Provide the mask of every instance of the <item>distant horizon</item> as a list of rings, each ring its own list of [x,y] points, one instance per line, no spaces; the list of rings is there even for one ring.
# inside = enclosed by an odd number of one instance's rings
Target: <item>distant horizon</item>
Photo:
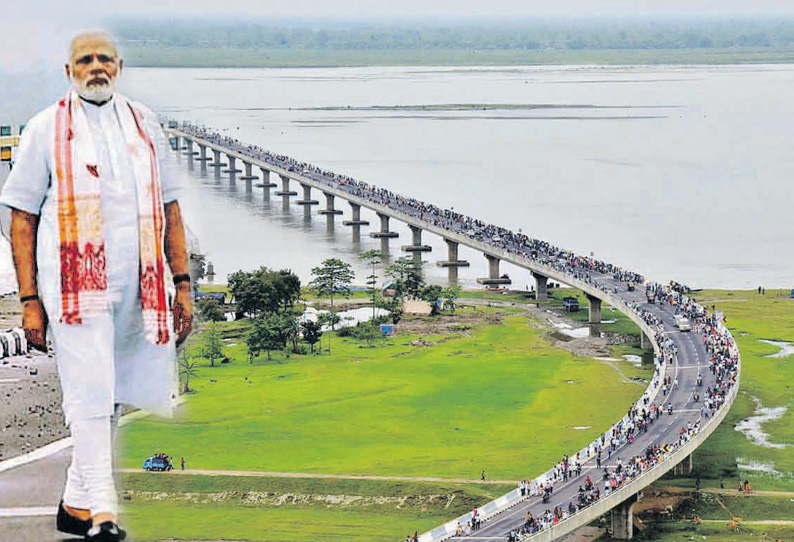
[[[575,24],[592,22],[601,23],[658,22],[671,23],[694,22],[702,23],[739,21],[780,22],[794,22],[794,9],[780,13],[752,13],[748,12],[734,13],[653,14],[619,13],[579,15],[451,15],[399,15],[365,16],[342,15],[336,16],[260,15],[248,15],[244,21],[239,20],[240,13],[191,15],[180,12],[134,15],[115,15],[104,20],[104,24],[158,20],[163,20],[167,15],[172,22],[232,22],[238,24],[308,24],[331,25],[358,24],[418,24],[425,27],[441,23],[463,23],[469,25],[507,24],[511,26],[538,23]]]

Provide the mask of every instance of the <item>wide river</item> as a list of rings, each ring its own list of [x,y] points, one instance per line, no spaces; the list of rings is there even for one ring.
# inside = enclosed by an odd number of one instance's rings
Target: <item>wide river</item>
[[[429,68],[257,69],[127,69],[123,81],[124,91],[162,114],[215,128],[234,137],[411,196],[446,207],[645,273],[649,279],[665,282],[673,279],[695,287],[790,287],[794,285],[794,153],[790,151],[794,111],[794,65],[694,67],[548,67],[467,69]],[[357,243],[338,217],[333,230],[314,208],[309,216],[295,203],[285,209],[277,196],[264,202],[260,188],[246,195],[245,184],[187,168],[186,159],[168,161],[189,187],[182,204],[190,226],[223,282],[230,271],[260,266],[293,268],[305,281],[322,258],[337,257],[354,264],[361,284],[367,273],[357,254],[381,244],[364,233]],[[443,282],[447,274],[433,263],[447,257],[443,240],[426,234],[424,242],[433,246],[425,271],[431,281]],[[467,285],[487,272],[483,255],[462,248],[460,256],[471,261],[472,269],[461,270],[460,281]],[[407,228],[395,225],[402,237],[391,242],[392,259],[410,239]],[[520,288],[531,281],[527,272],[503,266]],[[6,253],[0,271],[9,277],[11,265]]]

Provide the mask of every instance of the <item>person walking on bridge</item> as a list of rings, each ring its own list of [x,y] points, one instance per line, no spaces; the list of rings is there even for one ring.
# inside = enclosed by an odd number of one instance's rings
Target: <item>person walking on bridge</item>
[[[153,112],[114,90],[123,65],[115,40],[107,33],[94,31],[77,34],[71,42],[65,72],[72,86],[65,96],[35,116],[28,124],[22,136],[16,164],[0,196],[0,203],[11,209],[10,235],[26,337],[31,347],[47,351],[47,336],[52,338],[62,390],[64,416],[73,438],[72,460],[56,522],[58,530],[96,541],[115,542],[124,539],[126,533],[118,527],[118,501],[112,473],[112,442],[119,404],[127,404],[170,415],[177,385],[175,344],[183,342],[192,329],[192,309],[185,234],[178,201],[179,185],[160,165],[165,139]]]

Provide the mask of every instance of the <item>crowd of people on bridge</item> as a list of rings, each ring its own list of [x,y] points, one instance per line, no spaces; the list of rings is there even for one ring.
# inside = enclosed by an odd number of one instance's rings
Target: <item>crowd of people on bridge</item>
[[[476,241],[546,266],[569,275],[573,278],[606,290],[606,286],[597,284],[590,274],[596,273],[609,275],[618,281],[644,283],[644,277],[640,274],[591,257],[578,255],[569,250],[562,249],[551,244],[463,214],[412,198],[399,195],[387,189],[343,175],[282,155],[268,151],[258,146],[244,143],[236,139],[202,127],[184,124],[179,129],[194,137],[271,165],[307,176],[315,181],[378,205],[390,208],[394,212],[405,214],[429,224],[467,236]]]
[[[617,287],[606,280],[645,285],[647,298],[654,298],[662,309],[672,307],[675,313],[685,315],[692,323],[693,330],[700,335],[709,357],[709,368],[716,382],[706,388],[700,408],[703,419],[708,420],[720,409],[738,380],[739,354],[733,338],[720,323],[715,314],[688,297],[689,288],[676,283],[669,287],[654,283],[646,283],[643,275],[594,258],[580,255],[526,235],[412,198],[401,196],[387,189],[284,156],[201,127],[182,124],[181,130],[194,137],[282,169],[296,173],[371,203],[468,237],[479,242],[566,274],[574,285],[575,280],[610,294],[617,293]],[[555,486],[582,477],[582,463],[594,458],[602,476],[601,485],[587,475],[580,485],[576,502],[570,501],[567,507],[556,506],[534,516],[529,512],[522,526],[510,532],[508,538],[513,540],[545,529],[623,487],[664,460],[700,430],[700,422],[690,423],[681,428],[676,442],[648,446],[643,454],[631,457],[624,461],[618,458],[614,466],[605,465],[623,446],[634,442],[635,437],[646,433],[651,425],[663,415],[664,397],[676,383],[665,380],[663,369],[678,363],[678,348],[666,334],[664,324],[658,316],[636,301],[626,301],[613,297],[610,302],[622,303],[651,329],[656,349],[654,376],[645,393],[629,410],[626,416],[572,459],[565,455],[543,479],[520,482],[518,490],[524,499],[540,498],[546,503]],[[470,519],[465,527],[458,522],[455,534],[466,536],[474,530]],[[663,392],[662,404],[653,402],[659,391]],[[477,528],[484,519],[477,516]]]

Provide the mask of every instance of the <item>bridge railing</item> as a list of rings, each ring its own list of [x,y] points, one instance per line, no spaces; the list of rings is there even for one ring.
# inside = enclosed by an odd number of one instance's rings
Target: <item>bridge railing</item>
[[[700,430],[672,452],[651,468],[645,471],[620,488],[583,509],[534,534],[521,538],[526,542],[549,542],[563,536],[588,523],[619,505],[629,498],[633,496],[668,472],[692,453],[709,437],[727,415],[733,403],[738,392],[740,376],[737,374],[736,382],[723,403],[713,417],[703,424]]]

